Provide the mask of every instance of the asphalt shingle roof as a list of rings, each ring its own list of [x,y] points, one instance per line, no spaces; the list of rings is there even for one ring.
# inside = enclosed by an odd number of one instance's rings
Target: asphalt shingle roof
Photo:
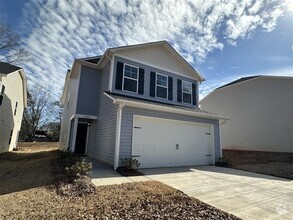
[[[249,80],[254,78],[261,77],[258,75],[256,76],[243,77],[239,79],[227,84],[217,88],[218,89],[222,88],[235,84]]]
[[[23,68],[14,65],[8,64],[10,63],[0,62],[0,73],[3,74],[9,74],[18,70],[22,69]]]
[[[143,98],[131,97],[129,96],[116,93],[108,92],[110,91],[105,91],[106,93],[115,99],[120,98],[121,98],[125,100],[134,101],[150,104],[155,104],[157,105],[169,107],[178,109],[185,110],[192,112],[203,113],[212,116],[218,116],[218,115],[201,109],[189,107],[185,107],[173,104],[163,103],[158,101],[148,100],[147,100]]]

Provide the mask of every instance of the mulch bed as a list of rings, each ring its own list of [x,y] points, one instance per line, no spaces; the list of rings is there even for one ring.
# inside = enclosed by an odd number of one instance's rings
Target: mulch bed
[[[228,163],[231,168],[239,169],[269,175],[293,180],[293,153],[285,153],[269,152],[251,151],[229,150],[223,150],[223,156]]]

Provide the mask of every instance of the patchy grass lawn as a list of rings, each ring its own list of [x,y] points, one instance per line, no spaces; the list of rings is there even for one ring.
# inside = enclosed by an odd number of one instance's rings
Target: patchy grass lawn
[[[181,192],[158,182],[153,181],[118,185],[96,187],[94,191],[90,194],[85,196],[66,196],[57,194],[56,185],[55,167],[60,159],[60,152],[56,149],[56,145],[51,145],[43,143],[39,145],[35,144],[23,146],[23,144],[18,152],[0,154],[0,180],[1,184],[0,191],[0,219],[239,219],[233,216],[188,196]]]
[[[227,159],[229,162],[230,167],[243,170],[259,173],[280,177],[289,179],[293,179],[293,153],[282,153],[270,152],[248,151],[226,150],[223,150],[223,157]]]

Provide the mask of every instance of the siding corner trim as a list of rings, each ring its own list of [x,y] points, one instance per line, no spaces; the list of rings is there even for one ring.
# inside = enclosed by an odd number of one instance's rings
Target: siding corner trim
[[[120,145],[120,141],[121,127],[122,111],[122,110],[124,106],[124,102],[123,104],[119,104],[119,106],[117,110],[117,114],[116,129],[116,136],[115,145],[114,162],[114,170],[116,170],[118,168],[119,164],[119,159]]]

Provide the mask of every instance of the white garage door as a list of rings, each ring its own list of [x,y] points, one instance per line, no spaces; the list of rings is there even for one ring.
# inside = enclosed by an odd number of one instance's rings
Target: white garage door
[[[137,156],[137,158],[141,164],[140,168],[165,167],[201,165],[213,164],[214,153],[213,146],[213,130],[211,125],[200,124],[182,121],[171,120],[151,117],[138,116],[134,116],[132,156]]]

